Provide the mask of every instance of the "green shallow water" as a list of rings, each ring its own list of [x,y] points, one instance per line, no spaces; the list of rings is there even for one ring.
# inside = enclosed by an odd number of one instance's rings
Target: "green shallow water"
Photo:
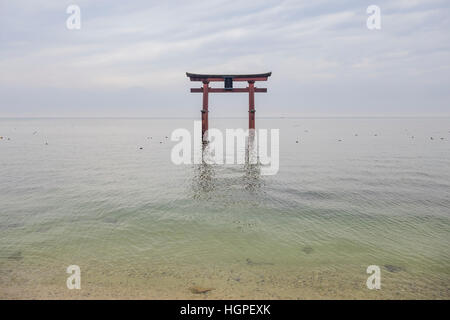
[[[0,141],[0,296],[8,298],[27,297],[71,298],[75,297],[202,298],[449,298],[450,274],[450,119],[260,119],[257,125],[262,128],[280,128],[280,170],[276,176],[260,176],[257,169],[240,165],[217,166],[186,165],[176,166],[169,160],[173,142],[166,138],[176,128],[193,129],[193,120],[132,119],[1,119],[0,136],[9,137]],[[83,288],[79,293],[69,292],[65,286],[66,266],[73,264],[81,266]],[[382,290],[372,291],[365,287],[368,265],[379,265],[382,271]],[[211,119],[218,128],[245,128],[246,119]],[[206,295],[193,295],[188,289],[192,284],[215,288]]]

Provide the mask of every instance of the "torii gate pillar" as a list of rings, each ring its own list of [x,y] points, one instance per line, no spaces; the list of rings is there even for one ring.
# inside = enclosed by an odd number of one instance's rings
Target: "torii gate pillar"
[[[254,81],[250,81],[248,82],[249,84],[249,129],[255,129],[255,103],[254,94],[255,90],[254,85]]]
[[[254,84],[257,81],[267,81],[268,77],[271,76],[271,72],[267,73],[259,74],[237,75],[215,75],[199,74],[185,73],[192,81],[200,81],[204,84],[202,88],[191,88],[191,92],[203,93],[202,122],[202,141],[207,144],[207,138],[205,134],[209,126],[208,122],[209,92],[213,93],[234,92],[249,92],[249,129],[255,129],[255,92],[267,92],[267,88],[256,88]],[[233,81],[243,81],[248,82],[248,87],[244,88],[233,88]],[[224,81],[224,88],[213,88],[209,87],[209,83],[215,81]]]
[[[201,111],[202,113],[202,141],[206,141],[205,132],[209,130],[208,129],[208,86],[209,82],[207,81],[203,81],[203,106]]]

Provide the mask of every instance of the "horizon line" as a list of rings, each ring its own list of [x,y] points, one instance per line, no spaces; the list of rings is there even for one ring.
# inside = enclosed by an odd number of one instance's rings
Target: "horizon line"
[[[402,115],[382,116],[366,115],[368,116],[361,115],[359,116],[355,115],[335,116],[262,116],[257,118],[262,119],[415,119],[450,118],[450,115],[446,114],[447,115]],[[0,116],[0,119],[200,119],[199,117],[188,116],[184,117],[176,116],[178,117],[168,116]],[[219,116],[218,116],[211,118],[215,119],[247,119],[248,117]]]

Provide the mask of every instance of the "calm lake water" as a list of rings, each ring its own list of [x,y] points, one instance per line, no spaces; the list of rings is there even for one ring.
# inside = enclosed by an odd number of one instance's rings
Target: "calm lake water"
[[[245,165],[174,165],[169,158],[175,142],[170,141],[171,132],[178,127],[193,131],[193,119],[0,119],[0,206],[0,298],[232,298],[283,298],[288,299],[319,298],[450,298],[450,119],[257,119],[257,128],[280,128],[280,169],[277,175],[264,176]],[[66,286],[66,267],[74,264],[81,267],[81,290],[68,290]],[[381,270],[381,290],[369,290],[366,286],[368,265],[378,265]],[[210,126],[220,128],[247,128],[247,119],[211,119]],[[191,293],[192,286],[213,289],[205,294]]]

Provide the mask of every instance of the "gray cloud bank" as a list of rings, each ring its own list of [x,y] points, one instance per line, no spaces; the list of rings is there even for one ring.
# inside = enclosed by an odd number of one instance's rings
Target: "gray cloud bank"
[[[106,116],[199,116],[201,95],[189,93],[189,88],[199,86],[185,78],[185,71],[212,73],[247,73],[273,71],[273,75],[267,83],[257,83],[270,89],[267,94],[258,94],[256,100],[257,116],[436,115],[450,115],[450,2],[435,0],[361,1],[290,1],[224,1],[220,0],[198,1],[112,1],[0,0],[0,116]],[[212,116],[247,116],[247,98],[245,94],[225,95],[217,94],[210,98]],[[67,30],[66,25],[66,7],[72,3],[81,6],[81,30]],[[381,8],[381,30],[368,30],[366,8],[373,3]]]

